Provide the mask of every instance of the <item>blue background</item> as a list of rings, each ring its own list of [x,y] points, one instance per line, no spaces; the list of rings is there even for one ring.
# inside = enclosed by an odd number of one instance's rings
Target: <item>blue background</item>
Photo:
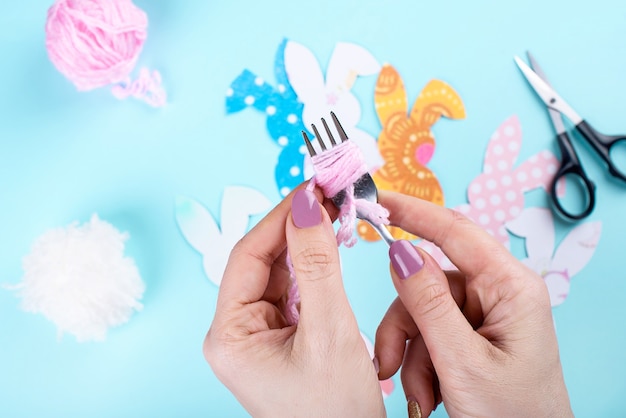
[[[167,107],[155,110],[135,100],[116,101],[106,88],[81,94],[49,63],[44,44],[44,27],[49,1],[33,0],[3,3],[0,26],[0,283],[16,284],[22,276],[21,260],[37,237],[50,228],[87,221],[93,213],[131,235],[126,253],[135,259],[147,287],[143,302],[146,307],[126,324],[111,331],[104,343],[77,343],[70,334],[57,342],[55,326],[40,316],[22,312],[13,291],[0,290],[0,415],[10,417],[247,416],[234,398],[216,379],[202,357],[200,345],[213,317],[217,289],[203,274],[200,256],[183,240],[174,217],[174,197],[184,194],[203,202],[212,213],[218,214],[222,190],[231,184],[257,188],[276,204],[279,200],[273,177],[278,150],[268,136],[263,115],[251,109],[226,117],[223,97],[230,83],[246,67],[273,83],[274,53],[284,36],[311,48],[325,67],[336,41],[354,42],[368,48],[379,61],[393,64],[403,77],[411,103],[429,79],[438,78],[454,86],[465,103],[468,118],[458,121],[440,120],[434,127],[438,147],[429,167],[439,176],[449,207],[465,202],[466,182],[480,172],[487,139],[508,116],[518,114],[525,136],[518,162],[545,148],[556,150],[546,112],[513,63],[513,56],[531,50],[563,97],[603,133],[626,133],[626,2],[615,0],[596,0],[579,6],[570,1],[527,0],[523,2],[489,1],[299,1],[233,2],[135,0],[150,18],[149,35],[138,64],[160,70],[170,98]],[[597,208],[589,219],[603,221],[602,237],[592,261],[574,278],[569,298],[554,310],[566,381],[576,416],[626,416],[625,303],[624,254],[626,186],[607,180],[602,166],[587,150],[577,146],[589,175],[598,183]],[[354,249],[342,250],[346,287],[363,331],[372,339],[377,325],[394,296],[384,244],[359,242]],[[357,80],[355,91],[364,109],[360,127],[375,136],[381,130],[373,109],[374,76]],[[390,417],[406,416],[404,395],[396,376],[396,389],[386,402]],[[526,206],[546,205],[545,193],[538,191],[527,194]],[[511,251],[523,257],[523,242],[514,238]],[[557,239],[561,239],[572,225],[558,223]],[[435,415],[446,416],[442,407]]]

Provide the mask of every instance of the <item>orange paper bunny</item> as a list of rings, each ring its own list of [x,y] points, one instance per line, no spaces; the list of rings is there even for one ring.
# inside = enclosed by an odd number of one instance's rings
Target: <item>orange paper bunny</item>
[[[386,63],[382,68],[377,80],[374,96],[376,111],[383,128],[377,142],[380,153],[384,160],[384,165],[372,175],[379,189],[392,190],[417,197],[444,206],[444,198],[441,186],[435,175],[426,165],[434,154],[435,142],[431,129],[432,125],[442,116],[453,119],[461,119],[465,117],[464,106],[458,94],[447,84],[438,80],[431,80],[424,88],[409,113],[407,96],[402,79],[394,67]],[[381,238],[365,221],[360,221],[357,227],[358,235],[366,241],[375,241]],[[394,227],[389,227],[395,239],[415,239],[415,236]]]

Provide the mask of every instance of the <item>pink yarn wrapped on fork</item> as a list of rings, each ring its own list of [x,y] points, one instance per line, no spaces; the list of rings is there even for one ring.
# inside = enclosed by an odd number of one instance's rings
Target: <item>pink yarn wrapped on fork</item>
[[[369,219],[376,220],[382,224],[389,224],[388,211],[379,204],[363,199],[354,199],[354,184],[361,176],[367,172],[367,166],[357,145],[350,141],[345,141],[340,144],[311,157],[315,173],[307,187],[311,191],[316,185],[320,187],[326,197],[332,198],[345,189],[345,201],[341,206],[339,215],[340,227],[337,233],[337,245],[343,244],[347,247],[351,247],[356,243],[356,239],[353,235],[357,210]]]

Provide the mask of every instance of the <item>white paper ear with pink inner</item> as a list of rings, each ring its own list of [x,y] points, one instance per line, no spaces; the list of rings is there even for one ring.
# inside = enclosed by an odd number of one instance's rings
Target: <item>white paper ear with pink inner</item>
[[[120,231],[94,214],[90,221],[82,225],[75,222],[67,227],[49,230],[35,240],[31,252],[23,260],[24,275],[21,282],[16,286],[23,310],[43,315],[57,326],[59,339],[64,332],[74,335],[79,342],[104,340],[109,328],[127,323],[133,312],[142,308],[140,300],[146,288],[133,259],[124,255],[124,244],[129,235]]]

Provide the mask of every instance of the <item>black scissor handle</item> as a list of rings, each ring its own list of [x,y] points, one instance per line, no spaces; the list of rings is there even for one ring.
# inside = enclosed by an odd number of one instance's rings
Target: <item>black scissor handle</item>
[[[576,127],[579,132],[580,132],[606,163],[610,174],[615,177],[624,181],[626,181],[626,173],[618,168],[613,162],[610,155],[611,148],[620,141],[626,141],[626,136],[613,136],[600,133],[583,120]]]
[[[587,176],[574,149],[567,133],[562,133],[557,135],[557,140],[561,153],[561,164],[557,172],[554,177],[551,187],[550,196],[557,212],[565,218],[572,221],[576,221],[585,218],[593,211],[595,204],[595,184]],[[559,180],[563,179],[567,176],[574,177],[580,181],[585,195],[585,205],[581,212],[573,213],[567,210],[561,203],[557,195],[557,187]]]

